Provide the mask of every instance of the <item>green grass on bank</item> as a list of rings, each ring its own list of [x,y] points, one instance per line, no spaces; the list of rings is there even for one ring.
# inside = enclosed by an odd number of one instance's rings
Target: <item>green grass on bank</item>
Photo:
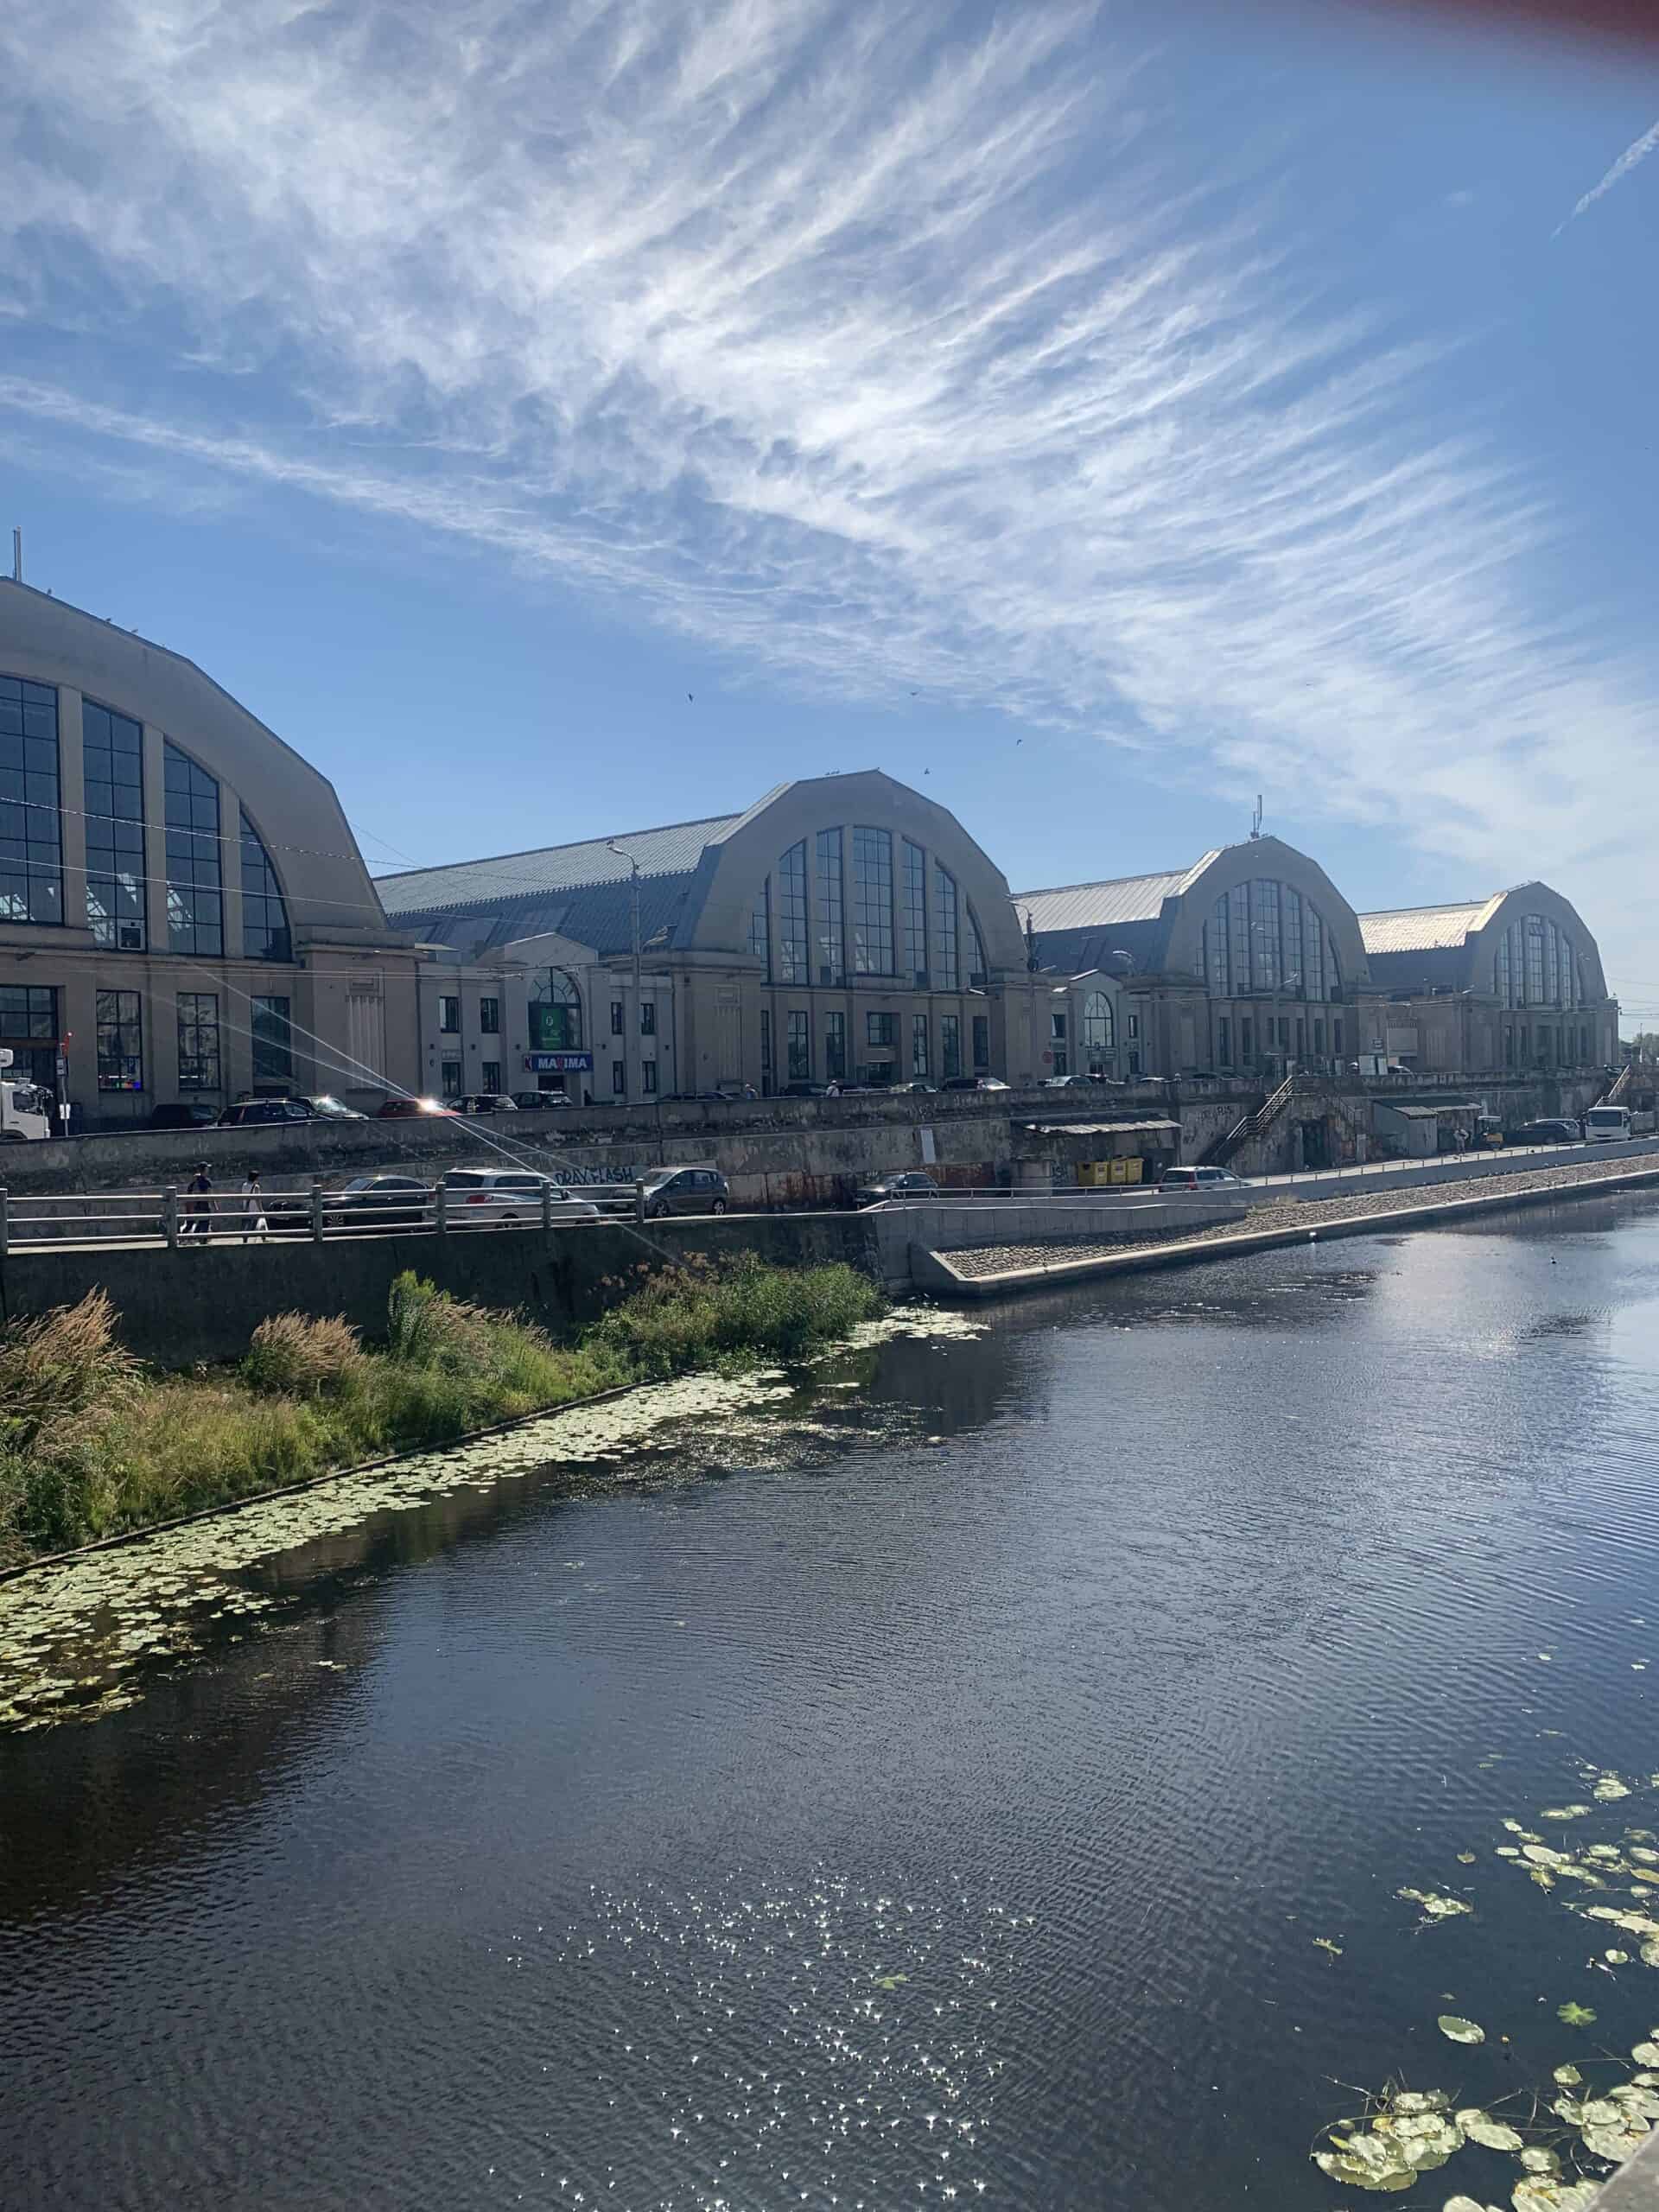
[[[725,1265],[639,1273],[619,1300],[575,1345],[560,1345],[529,1321],[458,1300],[407,1272],[391,1286],[384,1341],[371,1349],[343,1319],[281,1314],[260,1325],[244,1358],[232,1367],[176,1376],[146,1373],[120,1344],[118,1315],[102,1290],[0,1333],[0,1566],[19,1561],[392,1452],[450,1442],[489,1424],[565,1404],[612,1387],[740,1359],[797,1356],[833,1341],[880,1311],[880,1293],[846,1265],[785,1270],[746,1255]]]

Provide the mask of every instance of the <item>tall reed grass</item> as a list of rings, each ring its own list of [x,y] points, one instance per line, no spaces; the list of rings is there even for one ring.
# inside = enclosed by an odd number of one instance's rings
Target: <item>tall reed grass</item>
[[[799,1355],[836,1338],[880,1310],[876,1287],[847,1266],[783,1270],[745,1255],[730,1263],[639,1274],[618,1285],[619,1300],[575,1345],[561,1346],[533,1323],[457,1300],[409,1272],[391,1285],[384,1344],[370,1350],[344,1318],[281,1314],[261,1324],[236,1367],[186,1376],[146,1375],[119,1343],[118,1316],[103,1291],[0,1332],[0,1566],[134,1528],[394,1451],[451,1441],[491,1423],[555,1408],[605,1389],[719,1363]]]

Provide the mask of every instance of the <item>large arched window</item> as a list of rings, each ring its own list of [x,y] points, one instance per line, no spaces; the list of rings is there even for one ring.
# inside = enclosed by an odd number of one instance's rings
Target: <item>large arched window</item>
[[[143,727],[137,721],[84,699],[82,715],[87,880],[87,922],[97,944],[114,950],[143,950],[146,943],[146,878],[143,776]]]
[[[55,688],[0,675],[0,922],[60,924],[63,919],[58,736],[58,696]]]
[[[175,953],[219,957],[225,953],[218,782],[169,741],[164,741],[165,846],[169,949]]]
[[[1085,1053],[1106,1053],[1115,1049],[1115,1020],[1112,1002],[1109,994],[1101,990],[1092,990],[1084,998],[1083,1022],[1083,1044]]]
[[[953,874],[919,843],[886,827],[854,823],[849,833],[841,825],[819,830],[789,847],[758,887],[749,914],[747,943],[750,957],[764,964],[766,981],[798,988],[839,988],[852,976],[894,976],[909,988],[954,994],[969,983],[983,988],[990,980],[982,931]]]
[[[1504,1007],[1541,1006],[1573,1009],[1586,1001],[1580,952],[1571,938],[1551,918],[1529,913],[1509,922],[1496,943],[1493,964],[1493,993]]]
[[[767,982],[772,981],[770,925],[770,877],[763,880],[751,911],[748,927],[748,944],[750,955],[762,961]]]
[[[819,984],[834,987],[845,982],[843,867],[842,835],[839,827],[818,831],[815,841]]]
[[[1204,972],[1211,995],[1242,999],[1259,995],[1287,995],[1320,1001],[1340,995],[1341,984],[1334,942],[1319,911],[1300,891],[1274,879],[1253,879],[1233,887],[1216,900],[1204,931]]]
[[[239,823],[244,954],[248,958],[287,963],[292,959],[292,944],[284,901],[278,880],[264,845],[243,810],[239,812]]]
[[[540,973],[532,989],[529,1008],[531,1047],[537,1051],[577,1051],[582,1048],[582,1014],[580,992],[573,979],[563,969],[550,968]]]
[[[894,972],[893,906],[893,882],[892,833],[885,828],[855,824],[853,830],[854,889],[854,970],[859,974],[892,976]]]
[[[970,984],[982,988],[988,984],[989,976],[980,928],[970,906],[966,911],[971,963],[969,976]]]
[[[931,979],[935,989],[952,993],[960,988],[957,887],[953,877],[935,862],[935,916]]]
[[[807,983],[810,980],[808,963],[808,925],[805,844],[803,839],[788,849],[779,860],[777,871],[779,980],[784,983]]]

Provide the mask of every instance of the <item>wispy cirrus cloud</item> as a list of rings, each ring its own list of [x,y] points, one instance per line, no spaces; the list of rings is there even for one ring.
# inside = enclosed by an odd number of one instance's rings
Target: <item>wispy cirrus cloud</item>
[[[1593,188],[1580,197],[1568,216],[1553,235],[1559,236],[1569,224],[1580,217],[1659,148],[1659,122],[1629,146]]]
[[[1423,409],[1431,353],[1392,340],[1379,318],[1314,308],[1294,223],[1259,189],[1175,166],[1136,52],[1116,50],[1089,6],[849,8],[824,0],[16,0],[0,21],[0,79],[25,85],[0,213],[0,307],[75,334],[73,375],[33,363],[0,380],[0,416],[87,453],[298,491],[390,522],[434,529],[626,604],[820,692],[898,699],[912,689],[1159,750],[1191,770],[1274,782],[1459,858],[1473,883],[1532,866],[1589,893],[1616,793],[1650,790],[1652,668],[1616,652],[1537,587],[1555,521],[1529,473]],[[189,364],[149,382],[135,362]]]

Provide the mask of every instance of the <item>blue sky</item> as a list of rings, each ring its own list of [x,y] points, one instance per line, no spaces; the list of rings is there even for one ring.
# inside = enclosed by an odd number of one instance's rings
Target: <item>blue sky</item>
[[[1539,874],[1581,904],[1628,1009],[1659,1027],[1659,648],[1652,615],[1658,161],[1641,155],[1575,213],[1659,118],[1659,62],[1468,41],[1357,9],[830,5],[830,0],[575,0],[557,10],[518,0],[15,0],[0,16],[0,467],[32,582],[189,653],[334,778],[374,867],[439,861],[739,807],[781,776],[878,764],[952,806],[1020,887],[1173,865],[1244,832],[1259,788],[1270,828],[1314,853],[1361,907],[1465,895]]]

